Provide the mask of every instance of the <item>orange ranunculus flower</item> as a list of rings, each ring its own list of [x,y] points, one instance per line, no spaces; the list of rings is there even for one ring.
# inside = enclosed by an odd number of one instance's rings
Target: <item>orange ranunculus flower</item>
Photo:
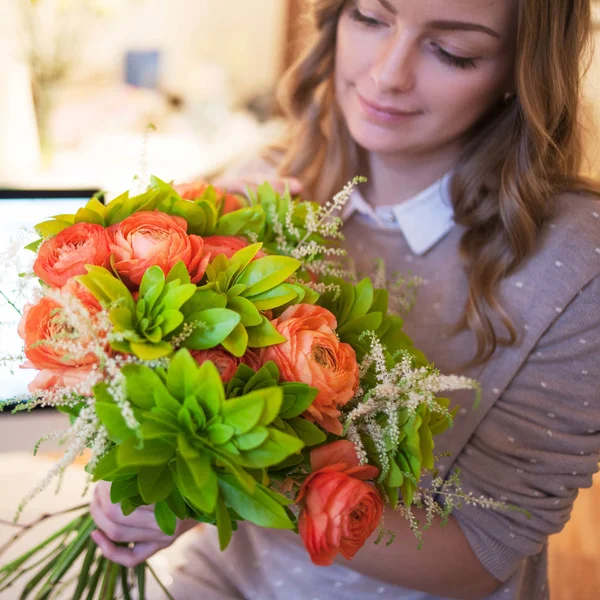
[[[355,395],[359,382],[359,369],[354,349],[348,344],[340,342],[334,331],[337,325],[334,315],[329,311],[321,307],[304,304],[298,304],[285,310],[280,317],[274,320],[273,324],[282,335],[286,337],[287,341],[265,349],[264,362],[272,360],[278,365],[283,381],[305,383],[318,389],[318,395],[305,414],[308,419],[316,422],[328,431],[341,436],[343,429],[339,419],[341,413],[337,408],[345,405]]]
[[[242,196],[228,193],[224,190],[216,187],[214,188],[219,198],[219,206],[222,206],[221,214],[226,214],[245,207],[247,204]],[[195,182],[175,185],[174,188],[183,199],[190,200],[194,200],[202,196],[209,184],[205,182],[199,181]]]
[[[201,365],[206,361],[212,361],[221,375],[222,382],[228,383],[234,375],[240,363],[240,359],[235,357],[223,349],[219,348],[212,348],[214,349],[192,351],[191,354],[198,364]]]
[[[160,212],[141,211],[131,215],[121,222],[108,228],[110,239],[110,249],[114,256],[114,267],[125,283],[131,287],[139,286],[145,272],[154,265],[159,266],[166,275],[178,261],[183,261],[189,272],[193,283],[197,283],[202,279],[211,255],[204,251],[204,240],[199,236],[187,234],[187,222],[182,217],[170,215]]]
[[[229,260],[237,252],[249,245],[248,241],[242,236],[208,236],[204,238],[205,252],[210,253],[213,260],[217,255],[224,254]],[[267,255],[261,250],[259,250],[254,259],[255,260]]]
[[[108,267],[110,259],[109,237],[106,230],[100,225],[88,223],[78,223],[65,229],[52,238],[48,239],[41,244],[33,269],[36,275],[50,287],[63,287],[71,277],[87,273],[84,265],[89,264],[99,266]]]
[[[27,360],[21,368],[34,368],[40,371],[27,388],[31,391],[56,387],[73,386],[86,380],[99,361],[98,354],[89,349],[96,341],[103,345],[101,340],[106,334],[95,319],[101,309],[100,304],[88,290],[72,279],[61,289],[62,302],[45,296],[35,305],[26,304],[18,329],[19,335],[24,341]],[[82,327],[75,330],[67,321],[64,313],[69,310],[75,311],[83,323]]]
[[[375,466],[360,466],[353,444],[347,440],[341,440],[321,447],[311,452],[311,465],[313,471],[302,484],[296,502],[300,504],[301,510],[298,521],[299,532],[313,563],[322,566],[332,565],[336,555],[340,552],[347,560],[351,559],[375,530],[381,520],[383,509],[383,501],[375,486],[365,481],[378,477],[379,471]]]

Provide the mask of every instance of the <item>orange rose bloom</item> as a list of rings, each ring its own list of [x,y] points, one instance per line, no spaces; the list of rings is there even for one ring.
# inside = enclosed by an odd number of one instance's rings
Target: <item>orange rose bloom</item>
[[[299,532],[313,563],[320,566],[330,566],[339,552],[348,560],[352,559],[356,553],[379,525],[383,510],[383,501],[375,486],[365,481],[378,477],[379,471],[375,466],[360,466],[352,443],[347,440],[341,440],[321,447],[311,452],[311,464],[313,471],[302,484],[296,502],[302,504],[298,522]]]
[[[348,344],[340,342],[334,331],[337,325],[334,315],[329,311],[321,307],[304,304],[298,304],[285,310],[280,317],[274,320],[273,324],[282,335],[286,337],[287,341],[277,345],[268,347],[265,352],[264,361],[273,360],[279,367],[282,380],[290,382],[302,382],[318,389],[318,395],[305,414],[308,419],[316,422],[328,431],[341,436],[343,428],[339,420],[341,413],[337,408],[345,405],[355,395],[359,382],[359,369],[354,349]]]
[[[222,381],[226,383],[229,382],[234,375],[240,363],[240,360],[224,350],[219,348],[212,348],[214,349],[192,351],[191,354],[198,364],[201,365],[206,361],[212,361],[220,373]]]
[[[85,346],[94,342],[94,337],[98,335],[103,336],[105,332],[98,331],[86,333],[83,329],[75,331],[66,321],[63,312],[69,296],[76,298],[76,310],[86,322],[94,323],[94,317],[101,309],[100,304],[88,290],[78,283],[72,280],[60,291],[65,299],[64,304],[45,296],[35,305],[26,304],[18,331],[25,344],[25,354],[28,360],[21,367],[41,370],[27,388],[32,391],[60,386],[73,386],[85,380],[98,362],[98,356],[94,352],[82,350]],[[76,341],[76,345],[72,350],[68,346],[70,340]]]
[[[226,214],[245,207],[246,203],[243,198],[237,195],[227,193],[226,191],[215,187],[215,190],[220,199],[218,204],[222,205],[222,210],[221,214]],[[191,183],[175,185],[174,188],[183,199],[190,200],[194,200],[202,196],[209,184],[202,182],[193,182]]]
[[[116,270],[126,284],[132,287],[139,285],[146,270],[155,265],[159,266],[166,275],[179,260],[183,261],[189,272],[193,283],[198,283],[202,278],[211,256],[204,251],[204,240],[199,236],[187,234],[187,222],[182,217],[169,215],[159,212],[142,211],[133,214],[120,223],[107,228],[110,238],[110,250],[114,254]]]
[[[241,236],[208,236],[204,238],[204,251],[211,254],[211,257],[214,258],[223,253],[229,260],[238,251],[248,246],[249,244],[245,238]],[[262,250],[259,250],[254,259],[255,260],[267,256]]]
[[[36,275],[50,287],[63,287],[71,277],[87,273],[84,265],[89,264],[99,266],[108,267],[110,257],[109,238],[106,230],[101,225],[86,223],[78,223],[63,230],[54,237],[47,240],[41,244],[33,269]]]

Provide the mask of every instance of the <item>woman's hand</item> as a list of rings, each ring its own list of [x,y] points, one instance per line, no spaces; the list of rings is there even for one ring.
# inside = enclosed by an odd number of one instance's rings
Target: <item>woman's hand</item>
[[[91,506],[91,514],[98,528],[91,535],[105,557],[114,562],[126,567],[131,568],[141,564],[154,554],[170,545],[181,535],[198,524],[195,520],[179,521],[174,536],[168,536],[162,532],[156,523],[153,506],[138,507],[130,516],[124,516],[119,504],[113,504],[110,499],[110,482],[101,482],[96,486]],[[116,543],[133,543],[133,547],[120,546]]]
[[[217,178],[213,183],[214,186],[226,190],[231,193],[237,194],[246,195],[247,188],[254,190],[263,183],[267,182],[274,188],[277,193],[283,194],[287,186],[293,196],[300,195],[303,191],[303,187],[301,183],[298,179],[294,178],[275,177],[257,173],[252,175],[247,175],[242,178],[231,178],[226,176],[221,178]]]

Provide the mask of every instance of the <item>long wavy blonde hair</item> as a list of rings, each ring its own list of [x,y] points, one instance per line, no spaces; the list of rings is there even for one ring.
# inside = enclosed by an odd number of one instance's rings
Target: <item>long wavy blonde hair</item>
[[[517,332],[509,316],[496,297],[502,279],[516,270],[533,252],[540,228],[552,215],[555,196],[567,190],[598,194],[600,187],[580,176],[582,153],[580,117],[582,79],[589,53],[592,29],[590,0],[519,0],[515,85],[516,97],[510,103],[501,102],[471,131],[453,177],[452,194],[456,222],[466,228],[460,244],[460,252],[469,283],[468,299],[458,329],[470,328],[476,339],[477,350],[474,362],[485,362],[498,347],[516,343]],[[280,87],[280,103],[291,124],[290,137],[279,168],[282,174],[299,178],[313,198],[327,200],[356,174],[358,163],[357,149],[336,104],[333,78],[337,23],[347,0],[310,0],[308,13],[312,21],[313,37],[303,53],[287,72]],[[500,332],[493,326],[494,320],[501,323]]]

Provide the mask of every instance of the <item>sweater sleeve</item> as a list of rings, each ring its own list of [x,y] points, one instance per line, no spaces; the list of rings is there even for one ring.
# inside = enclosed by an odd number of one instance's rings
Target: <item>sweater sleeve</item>
[[[506,501],[530,512],[531,519],[516,511],[497,511],[468,505],[453,513],[479,560],[497,580],[506,581],[526,557],[539,554],[549,535],[560,532],[568,520],[579,488],[592,486],[592,475],[598,471],[600,446],[600,278],[596,278],[579,293],[542,337],[508,387],[483,420],[456,461],[465,491]]]

